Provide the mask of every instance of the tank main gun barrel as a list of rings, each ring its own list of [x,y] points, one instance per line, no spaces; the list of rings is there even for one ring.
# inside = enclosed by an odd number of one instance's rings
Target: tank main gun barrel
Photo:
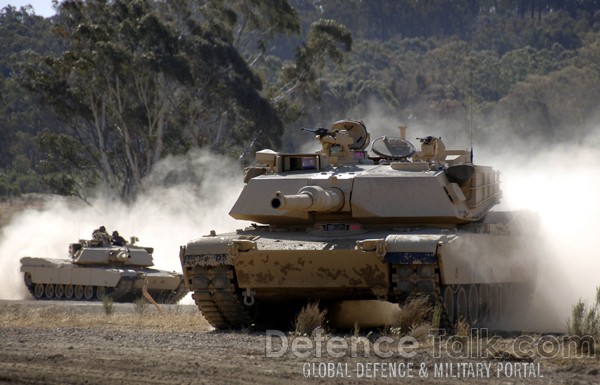
[[[318,186],[305,186],[299,190],[297,194],[285,195],[278,191],[271,200],[271,206],[275,209],[281,210],[302,211],[333,212],[339,211],[344,206],[344,195],[339,189],[335,188],[325,189]]]

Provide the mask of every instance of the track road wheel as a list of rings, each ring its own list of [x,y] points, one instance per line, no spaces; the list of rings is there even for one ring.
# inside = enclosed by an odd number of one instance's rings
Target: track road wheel
[[[479,322],[484,323],[488,321],[490,308],[490,301],[489,288],[486,284],[479,285]]]
[[[52,284],[46,284],[45,287],[44,293],[45,299],[46,299],[50,300],[54,298],[54,285]]]
[[[24,282],[27,287],[30,288],[34,286],[32,279],[31,273],[27,272],[24,275]]]
[[[80,300],[82,299],[84,294],[84,290],[82,285],[76,285],[74,289],[74,296],[76,300]]]
[[[64,285],[60,284],[56,284],[54,288],[55,296],[56,299],[62,299],[64,295]]]
[[[479,294],[476,285],[468,285],[468,309],[470,324],[474,324],[479,322]]]
[[[507,284],[501,284],[499,287],[499,314],[498,319],[503,322],[510,319],[510,314],[512,310],[511,293],[510,286]]]
[[[105,287],[101,286],[98,286],[96,289],[96,296],[98,300],[102,301],[103,299],[106,295],[106,291]]]
[[[455,320],[455,315],[454,296],[453,291],[451,286],[446,286],[444,290],[443,299],[443,305],[446,311],[449,320],[451,324],[454,324]]]
[[[468,315],[468,303],[466,291],[463,285],[460,285],[456,294],[456,321],[458,322],[462,321],[465,322],[469,322]]]
[[[69,284],[66,284],[64,290],[64,295],[65,299],[70,300],[73,298],[74,294],[74,289],[73,285]]]
[[[84,287],[84,297],[86,301],[90,301],[94,299],[94,287],[90,285],[88,285]]]
[[[490,294],[489,303],[489,310],[488,323],[495,323],[498,319],[500,309],[499,308],[499,304],[500,300],[499,295],[499,289],[497,285],[490,285],[489,288],[489,296]]]
[[[40,283],[37,283],[35,286],[34,293],[34,297],[39,300],[44,298],[44,293],[45,291],[44,284]]]

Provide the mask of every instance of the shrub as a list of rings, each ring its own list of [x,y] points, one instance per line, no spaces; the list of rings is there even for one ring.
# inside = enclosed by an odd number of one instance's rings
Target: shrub
[[[148,302],[145,298],[141,297],[140,297],[133,302],[135,312],[141,317],[143,316],[146,311],[148,306]]]
[[[112,297],[107,295],[102,298],[103,308],[106,315],[109,316],[113,314],[114,312],[114,306]]]
[[[595,302],[591,304],[581,299],[572,307],[571,316],[567,321],[567,333],[572,336],[577,336],[577,347],[578,351],[595,352],[595,340],[600,334],[600,285],[596,289],[596,295]]]
[[[326,310],[320,311],[318,302],[314,303],[310,303],[303,307],[296,317],[295,321],[294,328],[296,335],[311,335],[315,329],[319,328],[319,327],[323,328],[325,324],[325,317],[327,312]]]
[[[423,295],[419,295],[409,299],[405,304],[401,305],[399,309],[397,309],[392,317],[391,325],[390,325],[395,334],[406,334],[412,330],[414,330],[422,324],[426,323],[429,316],[432,312],[432,308],[428,297]]]

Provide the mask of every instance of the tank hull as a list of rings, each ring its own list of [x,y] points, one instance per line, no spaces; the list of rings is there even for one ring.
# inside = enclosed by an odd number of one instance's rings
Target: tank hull
[[[521,218],[513,213],[491,216],[494,223],[486,222],[448,229],[444,228],[422,228],[364,229],[356,231],[270,231],[266,227],[194,240],[180,250],[185,281],[192,291],[200,310],[216,313],[214,322],[208,317],[215,327],[240,327],[253,318],[257,304],[273,308],[296,301],[300,303],[310,300],[329,301],[376,299],[399,303],[416,294],[427,295],[444,309],[445,322],[453,323],[462,318],[473,324],[493,324],[510,312],[509,298],[515,297],[513,291],[530,289],[535,279],[535,261],[528,247],[530,240],[521,230]],[[217,292],[219,285],[226,288],[231,302],[221,310]],[[227,309],[236,307],[236,317],[228,317]]]
[[[117,265],[78,265],[67,259],[55,259],[24,257],[21,261],[21,270],[24,274],[25,284],[35,299],[44,300],[102,300],[104,296],[109,295],[117,302],[132,302],[142,296],[142,290],[145,284],[150,295],[159,303],[175,303],[188,293],[181,275],[177,273],[141,267]]]

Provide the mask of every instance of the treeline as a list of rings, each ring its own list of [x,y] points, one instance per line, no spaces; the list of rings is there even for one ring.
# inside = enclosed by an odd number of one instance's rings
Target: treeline
[[[481,32],[480,27],[500,19],[513,18],[524,20],[541,21],[545,17],[551,14],[563,13],[570,18],[581,22],[592,23],[598,17],[597,13],[600,9],[600,5],[597,1],[589,0],[466,0],[459,1],[433,0],[399,0],[395,1],[381,0],[366,1],[362,0],[326,0],[312,1],[296,0],[292,2],[301,11],[304,19],[314,18],[316,15],[337,20],[350,28],[356,39],[385,41],[394,38],[429,37],[447,37],[454,36],[463,39],[476,39]],[[486,47],[489,36],[483,36],[481,42]],[[510,32],[496,29],[495,33]],[[555,32],[559,32],[558,25]]]
[[[256,148],[295,150],[305,141],[298,128],[322,126],[344,117],[367,119],[375,109],[379,120],[439,127],[453,134],[473,124],[479,132],[501,133],[502,138],[525,137],[550,142],[570,136],[585,137],[596,123],[600,88],[600,4],[594,1],[490,0],[443,1],[389,0],[232,0],[226,1],[74,0],[60,2],[57,15],[49,19],[36,16],[31,8],[5,7],[0,13],[0,47],[5,54],[0,57],[0,196],[46,190],[83,197],[98,187],[127,198],[137,193],[156,162],[170,154],[182,154],[195,147],[207,147],[239,159],[242,164],[251,161]]]

